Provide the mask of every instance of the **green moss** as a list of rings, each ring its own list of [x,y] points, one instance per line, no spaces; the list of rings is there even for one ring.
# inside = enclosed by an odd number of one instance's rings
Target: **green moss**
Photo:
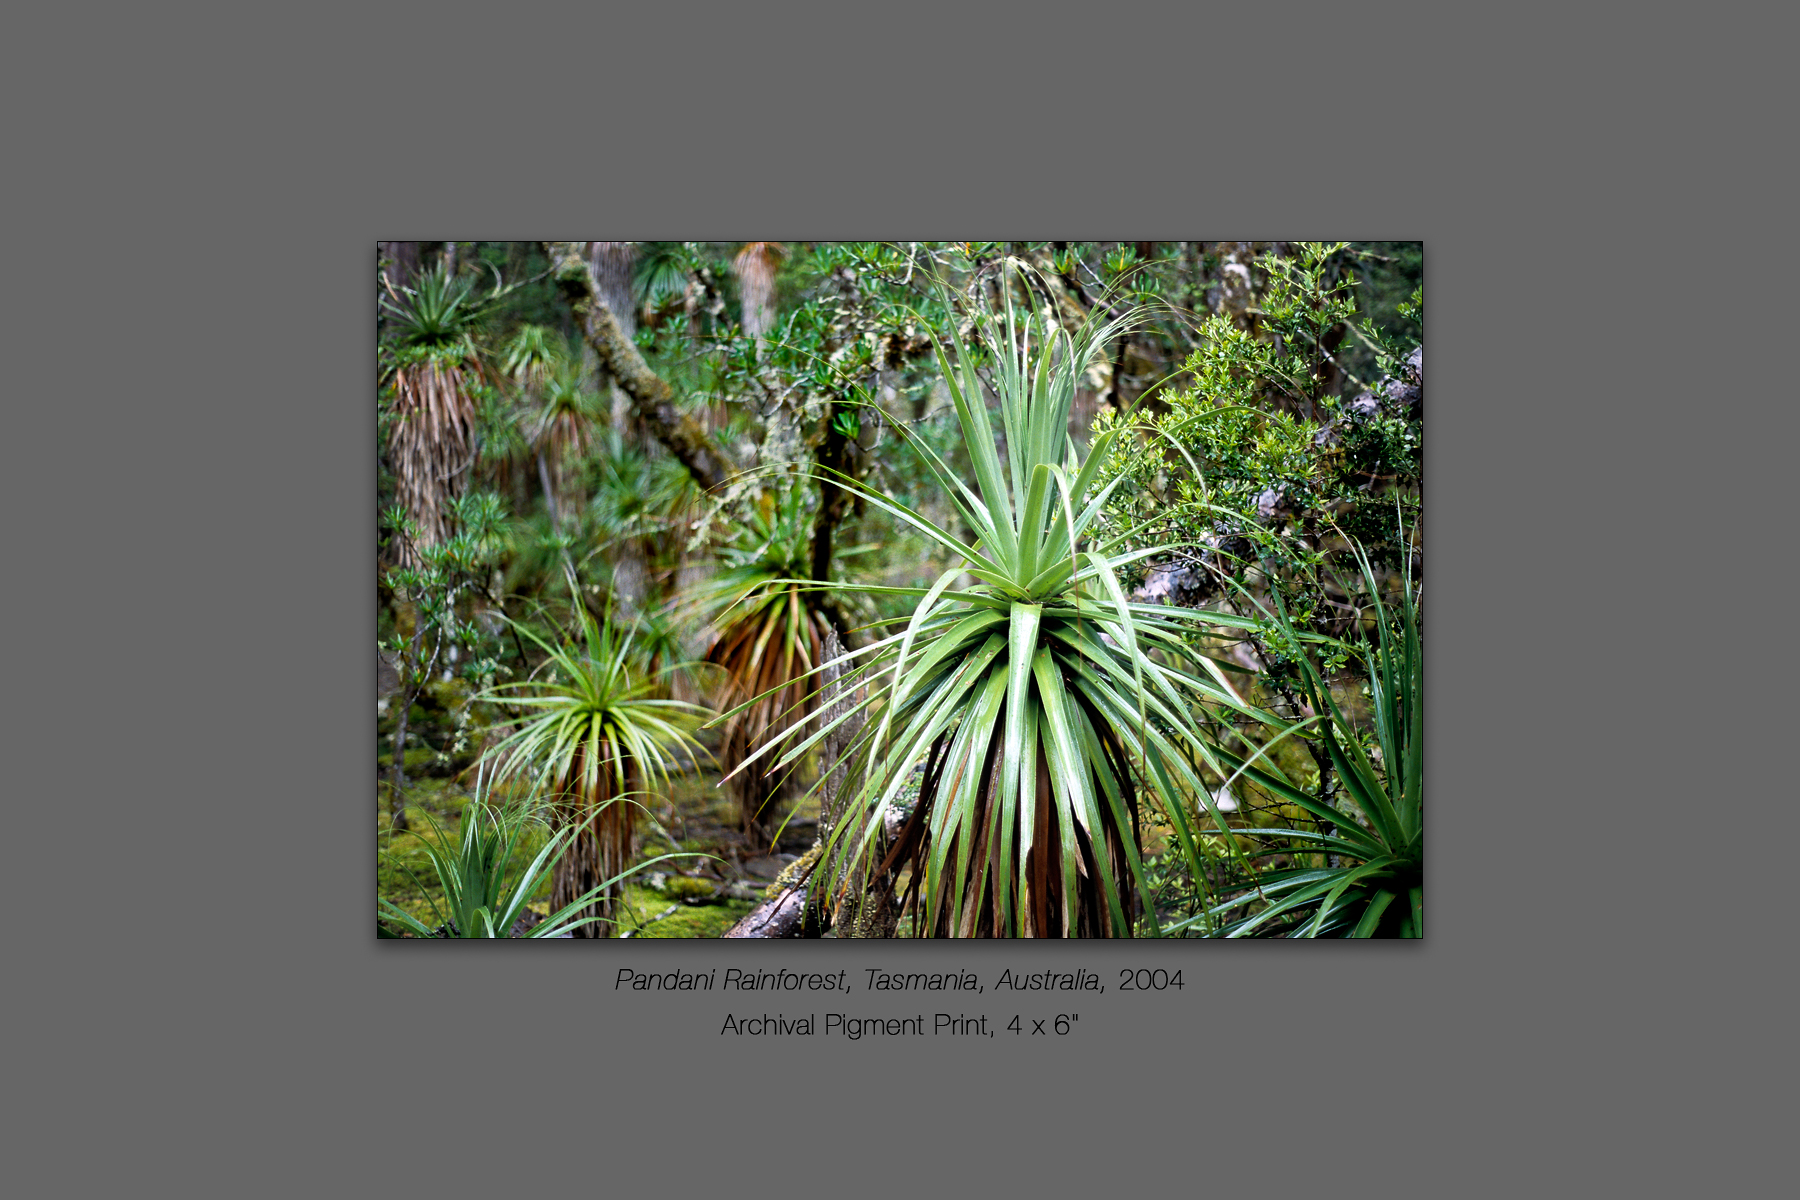
[[[824,846],[816,845],[807,853],[786,866],[774,881],[764,891],[764,899],[773,899],[782,891],[795,883],[809,870],[822,854]]]
[[[409,782],[425,776],[437,767],[438,752],[430,747],[409,746],[405,754],[405,770]]]
[[[717,938],[755,907],[748,901],[729,901],[721,904],[702,906],[681,906],[681,911],[646,927],[634,936],[646,938]]]
[[[442,713],[451,713],[467,702],[473,690],[468,681],[458,676],[454,676],[448,680],[434,680],[426,684],[421,690],[423,695],[429,697],[434,706]]]
[[[650,938],[717,938],[755,906],[748,901],[727,901],[719,904],[689,905],[671,899],[647,887],[628,881],[619,913],[621,929],[638,928],[633,937]]]
[[[663,889],[665,895],[670,899],[681,901],[709,899],[717,893],[713,882],[703,879],[674,875],[668,878]]]

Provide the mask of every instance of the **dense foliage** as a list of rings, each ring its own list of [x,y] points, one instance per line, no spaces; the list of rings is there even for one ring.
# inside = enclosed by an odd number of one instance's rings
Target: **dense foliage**
[[[575,909],[578,935],[653,929],[622,900],[647,836],[732,861],[823,838],[783,879],[826,929],[852,889],[892,900],[916,936],[1421,933],[1417,688],[1422,607],[1422,258],[1417,243],[754,243],[382,243],[377,262],[382,861],[399,831],[465,810],[464,830],[557,840],[556,869],[533,877],[529,904]],[[740,894],[729,869],[682,860],[655,885]],[[842,643],[843,703],[820,721],[826,645]],[[508,789],[499,808],[467,787],[479,773]],[[833,765],[850,778],[821,802],[815,791]]]

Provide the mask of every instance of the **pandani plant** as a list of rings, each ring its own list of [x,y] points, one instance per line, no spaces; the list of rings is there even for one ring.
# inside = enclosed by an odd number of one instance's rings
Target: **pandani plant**
[[[381,303],[394,323],[385,378],[389,419],[388,456],[396,481],[396,497],[414,526],[415,537],[401,540],[399,551],[401,566],[419,566],[423,549],[441,543],[447,535],[446,501],[460,492],[474,452],[477,386],[486,382],[486,372],[477,353],[473,333],[486,305],[476,300],[474,281],[452,277],[441,265],[421,275],[412,286],[391,291]]]
[[[521,724],[486,753],[499,779],[524,779],[544,800],[553,828],[575,830],[555,868],[551,904],[557,910],[588,897],[578,908],[580,915],[611,919],[617,897],[617,880],[624,875],[631,857],[639,794],[666,790],[676,751],[704,754],[691,733],[709,713],[698,706],[656,695],[657,678],[635,665],[631,634],[618,631],[609,617],[596,621],[578,601],[575,609],[583,641],[553,645],[521,624],[513,627],[548,654],[532,679],[487,688],[478,699],[524,709]],[[604,936],[598,923],[575,929],[576,936]]]
[[[1204,704],[1223,706],[1265,723],[1274,719],[1244,702],[1215,663],[1192,648],[1195,622],[1237,623],[1230,615],[1131,603],[1121,586],[1119,569],[1162,548],[1115,555],[1116,544],[1087,538],[1111,490],[1094,486],[1119,428],[1103,434],[1083,460],[1066,431],[1075,388],[1098,354],[1145,317],[1143,308],[1107,316],[1108,296],[1073,333],[1014,303],[1010,275],[1002,311],[971,306],[970,329],[986,348],[1004,458],[973,352],[959,331],[933,341],[976,481],[972,489],[922,439],[912,439],[945,495],[977,537],[967,543],[900,502],[861,488],[867,503],[912,526],[962,560],[925,588],[859,587],[864,591],[917,598],[905,627],[844,656],[844,706],[806,738],[789,737],[779,764],[791,763],[840,727],[858,730],[846,749],[843,806],[813,873],[815,893],[828,910],[850,882],[908,872],[900,902],[922,936],[1125,937],[1161,933],[1139,850],[1146,797],[1197,870],[1196,820],[1181,798],[1212,804],[1189,759],[1225,774],[1199,713]],[[895,806],[914,765],[926,764],[917,802],[894,829]],[[957,587],[965,571],[976,584]]]
[[[1423,937],[1422,724],[1422,658],[1417,593],[1407,560],[1396,614],[1383,604],[1372,565],[1362,547],[1352,543],[1372,602],[1374,631],[1349,644],[1297,631],[1277,591],[1261,608],[1275,626],[1299,668],[1299,690],[1319,717],[1317,725],[1348,808],[1296,786],[1269,761],[1220,749],[1219,758],[1233,771],[1307,813],[1317,829],[1264,829],[1257,834],[1276,843],[1248,853],[1254,868],[1233,880],[1235,894],[1182,926],[1205,922],[1214,937]],[[1359,661],[1368,682],[1370,750],[1332,691],[1306,644],[1331,646]],[[1281,866],[1261,864],[1279,857]]]
[[[817,604],[822,594],[804,582],[811,559],[812,530],[799,488],[776,485],[762,494],[758,505],[739,521],[731,542],[721,552],[722,567],[688,596],[686,604],[709,617],[721,628],[705,659],[719,668],[720,708],[730,710],[723,723],[719,762],[733,786],[745,834],[767,840],[775,821],[775,804],[784,790],[793,791],[784,772],[737,769],[795,723],[809,719],[816,709],[815,688],[808,678],[825,662],[824,645],[832,626]]]
[[[536,459],[536,465],[549,506],[559,510],[567,499],[564,475],[570,465],[593,452],[608,418],[599,394],[581,360],[579,349],[540,325],[524,325],[507,345],[502,358],[502,369],[525,396],[532,409],[522,432]]]

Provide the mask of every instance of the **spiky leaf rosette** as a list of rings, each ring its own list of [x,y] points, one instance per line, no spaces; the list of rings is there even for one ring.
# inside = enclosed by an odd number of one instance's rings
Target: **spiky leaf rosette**
[[[1360,544],[1354,546],[1374,608],[1374,634],[1342,649],[1360,659],[1368,680],[1374,755],[1368,753],[1311,655],[1300,653],[1300,687],[1321,717],[1320,731],[1351,812],[1295,786],[1273,764],[1221,752],[1222,761],[1258,785],[1309,814],[1321,828],[1263,831],[1277,843],[1250,856],[1258,860],[1310,852],[1320,855],[1325,865],[1291,865],[1245,873],[1240,892],[1186,925],[1208,920],[1214,937],[1423,937],[1422,728],[1422,656],[1416,590],[1409,575],[1403,578],[1397,631],[1379,595],[1374,570]],[[1270,616],[1291,646],[1331,641],[1297,632],[1277,593]]]
[[[502,369],[523,392],[535,409],[526,424],[525,437],[531,448],[545,457],[548,469],[556,476],[559,493],[563,468],[572,460],[592,452],[596,444],[596,432],[607,420],[598,394],[590,385],[578,348],[543,326],[523,325],[506,346],[502,358]]]
[[[854,877],[857,865],[882,873],[910,867],[903,901],[927,936],[1133,936],[1140,911],[1159,933],[1140,855],[1140,777],[1194,869],[1200,866],[1185,795],[1213,804],[1192,764],[1221,765],[1195,711],[1207,702],[1265,721],[1273,718],[1243,703],[1214,662],[1189,648],[1196,622],[1241,623],[1226,615],[1129,603],[1117,571],[1161,547],[1114,557],[1112,544],[1084,543],[1111,489],[1094,489],[1117,429],[1103,435],[1083,462],[1066,432],[1078,382],[1098,354],[1142,319],[1142,309],[1108,318],[1104,300],[1072,334],[1014,306],[1010,275],[1002,312],[976,310],[970,324],[988,352],[1005,450],[1002,460],[975,355],[956,332],[936,349],[976,480],[971,489],[922,441],[914,444],[977,540],[968,545],[905,505],[864,489],[864,498],[963,559],[928,588],[861,588],[919,599],[906,628],[842,658],[863,695],[848,713],[787,748],[782,763],[794,761],[858,710],[870,718],[850,746],[846,814],[834,829],[816,877],[827,889]],[[872,861],[909,773],[921,759],[927,764],[919,797],[878,864]],[[978,585],[963,591],[953,586],[966,569]]]
[[[629,864],[639,794],[666,788],[674,749],[702,752],[690,733],[707,714],[697,706],[652,695],[654,681],[631,669],[631,637],[618,635],[609,619],[598,623],[578,606],[585,646],[553,646],[522,626],[514,627],[548,653],[543,678],[495,686],[482,693],[481,700],[520,706],[533,714],[487,753],[501,779],[516,776],[528,779],[532,790],[546,797],[554,829],[578,829],[556,866],[551,907],[558,909],[590,896],[578,915],[610,920],[617,892],[616,883]],[[577,936],[604,936],[601,925],[591,924],[577,930]]]

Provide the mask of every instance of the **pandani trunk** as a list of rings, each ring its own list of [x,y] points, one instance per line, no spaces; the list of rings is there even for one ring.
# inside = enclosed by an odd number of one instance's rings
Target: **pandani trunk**
[[[594,791],[584,794],[580,791],[585,750],[578,754],[559,787],[564,799],[556,807],[557,828],[563,828],[572,822],[581,826],[555,868],[549,911],[557,912],[600,884],[621,874],[631,862],[636,808],[631,801],[641,789],[641,775],[634,761],[628,757],[601,762]],[[611,938],[616,930],[612,923],[622,885],[616,883],[578,912],[577,917],[597,916],[604,919],[573,930],[576,938]],[[604,749],[610,754],[617,752],[609,743]]]
[[[899,832],[880,872],[887,872],[904,863],[912,868],[901,910],[925,911],[919,937],[1008,937],[999,887],[1008,889],[1020,937],[1119,937],[1112,923],[1096,854],[1105,853],[1121,899],[1128,937],[1141,911],[1123,839],[1138,837],[1138,802],[1123,752],[1109,732],[1102,732],[1102,745],[1114,771],[1132,828],[1119,829],[1097,778],[1092,783],[1098,802],[1102,844],[1097,846],[1079,821],[1070,821],[1077,864],[1074,892],[1067,891],[1062,869],[1065,835],[1057,818],[1048,762],[1041,746],[1037,749],[1035,796],[1021,796],[1009,838],[1002,839],[999,760],[1002,738],[994,737],[980,766],[984,781],[976,799],[976,833],[959,913],[953,891],[960,846],[952,839],[942,876],[933,883],[934,895],[922,895],[930,852],[928,832],[934,806],[953,801],[956,771],[950,769],[951,734],[940,737],[928,757],[920,801]],[[1025,891],[1018,895],[1021,816],[1029,803],[1035,842],[1025,856]],[[1003,842],[1011,848],[1007,861],[1002,861]]]

